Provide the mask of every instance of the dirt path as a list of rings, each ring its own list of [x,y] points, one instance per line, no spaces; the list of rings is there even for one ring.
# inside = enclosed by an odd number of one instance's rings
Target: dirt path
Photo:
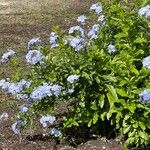
[[[67,4],[67,5],[71,4],[74,0],[1,0],[0,5],[0,14],[7,14],[22,13],[26,13],[34,10],[38,11],[42,11],[46,6],[46,8],[50,7],[48,8],[53,9],[58,6],[65,7],[63,6]]]
[[[63,29],[68,29],[71,24],[75,24],[76,17],[79,15],[83,14],[87,14],[90,6],[93,3],[99,1],[97,0],[0,0],[0,56],[7,48],[11,48],[18,49],[17,47],[21,47],[21,50],[18,51],[21,52],[21,53],[25,51],[25,46],[28,40],[33,37],[35,36],[39,36],[43,38],[48,38],[49,34],[53,25],[61,25],[59,26]]]

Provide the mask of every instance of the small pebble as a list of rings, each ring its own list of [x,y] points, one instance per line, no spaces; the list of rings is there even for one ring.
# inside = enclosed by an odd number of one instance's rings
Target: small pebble
[[[5,111],[1,116],[0,114],[0,121],[3,121],[8,119],[8,115]]]
[[[104,146],[101,148],[105,150],[107,148]]]

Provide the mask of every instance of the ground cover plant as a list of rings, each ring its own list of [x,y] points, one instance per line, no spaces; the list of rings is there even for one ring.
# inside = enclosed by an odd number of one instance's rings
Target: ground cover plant
[[[38,38],[31,39],[28,44],[28,52],[25,57],[28,63],[31,65],[29,74],[26,75],[26,79],[21,79],[16,73],[11,80],[3,78],[0,82],[0,87],[5,91],[16,96],[17,99],[21,99],[26,103],[20,106],[20,111],[16,117],[17,121],[11,126],[15,134],[21,135],[21,128],[28,126],[34,127],[34,121],[38,119],[44,129],[44,134],[51,134],[52,137],[62,140],[70,140],[69,133],[74,131],[80,136],[86,136],[87,130],[89,135],[100,135],[109,137],[121,135],[125,141],[125,147],[130,148],[133,146],[147,148],[150,142],[150,82],[150,42],[150,6],[148,1],[130,8],[126,5],[121,5],[118,0],[101,5],[100,3],[93,4],[90,8],[91,13],[95,13],[92,17],[96,19],[90,29],[86,29],[86,23],[87,17],[83,15],[78,17],[77,21],[79,25],[69,28],[69,35],[65,35],[56,27],[50,35],[50,49],[40,45],[42,40]],[[15,51],[10,50],[2,56],[1,63],[11,63],[15,64]],[[67,103],[67,112],[61,115],[61,119],[58,125],[55,125],[59,115],[57,108],[57,104],[62,101]]]

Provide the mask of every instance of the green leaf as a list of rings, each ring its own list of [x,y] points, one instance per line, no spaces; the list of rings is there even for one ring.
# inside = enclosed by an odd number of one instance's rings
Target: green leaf
[[[135,137],[129,137],[125,142],[125,144],[130,145],[134,144],[135,140]]]
[[[100,81],[99,77],[96,77],[95,79],[98,84],[100,83]]]
[[[91,106],[90,108],[93,110],[97,110],[98,108],[97,103],[96,105],[96,101],[94,101]]]
[[[144,51],[142,50],[138,50],[135,54],[135,56],[143,55],[144,53]]]
[[[116,101],[109,92],[108,94],[107,92],[107,97],[109,101],[110,109],[111,109]]]
[[[117,81],[116,77],[115,77],[108,75],[103,75],[102,78],[108,81],[112,82],[116,82]]]
[[[139,73],[137,69],[133,66],[130,67],[131,71],[131,72],[136,73],[134,74],[139,75]]]
[[[122,89],[117,89],[117,93],[121,96],[123,97],[127,97],[128,96],[126,92]]]
[[[135,122],[133,125],[133,126],[136,130],[139,126],[138,127],[138,122]]]
[[[135,131],[137,130],[133,130],[131,133],[131,130],[128,134],[129,137],[134,137],[136,133]]]
[[[123,133],[126,134],[130,131],[131,127],[132,126],[129,126],[123,130]]]
[[[111,85],[106,85],[109,92],[114,99],[115,100],[116,100],[117,102],[118,98],[115,88]]]
[[[117,40],[118,39],[124,38],[128,36],[128,33],[127,33],[122,32],[117,34],[114,36]]]
[[[105,103],[105,95],[100,95],[99,100],[99,104],[102,109]]]
[[[120,87],[121,85],[121,87],[127,83],[127,81],[125,80],[121,80],[119,84]]]
[[[98,113],[95,113],[93,119],[93,124],[95,124],[97,122],[99,117]]]
[[[93,120],[94,119],[90,119],[90,121],[88,123],[88,127],[91,127]]]
[[[134,42],[135,43],[141,44],[142,43],[146,43],[148,41],[142,37],[139,37],[135,39]]]
[[[132,104],[128,104],[127,107],[127,108],[130,112],[134,113],[136,109],[136,105]]]
[[[82,72],[82,77],[83,77],[88,80],[91,80],[90,75],[88,73],[84,72]]]
[[[107,112],[102,112],[104,113],[100,114],[100,117],[102,121],[104,121],[107,114]]]
[[[139,136],[148,141],[149,139],[150,141],[150,139],[149,135],[145,132],[140,131],[139,134]]]
[[[140,121],[138,123],[141,129],[144,130],[146,129],[145,123]]]
[[[111,117],[113,112],[110,110],[107,114],[106,116],[108,121]]]

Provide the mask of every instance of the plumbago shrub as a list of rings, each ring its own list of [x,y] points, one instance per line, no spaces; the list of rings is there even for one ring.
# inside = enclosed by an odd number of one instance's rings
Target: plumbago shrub
[[[20,134],[20,129],[25,126],[33,126],[36,119],[40,117],[39,121],[42,126],[47,129],[46,131],[55,137],[66,137],[69,130],[76,130],[81,136],[84,131],[88,129],[90,134],[101,135],[111,137],[113,133],[124,136],[126,146],[146,146],[150,144],[150,5],[146,4],[143,6],[130,10],[126,5],[122,5],[118,3],[102,7],[100,3],[91,5],[90,9],[91,13],[95,13],[94,19],[94,23],[91,29],[86,29],[86,23],[87,17],[83,15],[77,17],[78,25],[71,27],[67,36],[63,35],[60,31],[50,33],[50,49],[39,45],[43,42],[38,38],[34,38],[29,41],[28,46],[29,51],[25,57],[30,66],[30,72],[26,79],[10,81],[3,78],[0,82],[0,87],[4,90],[16,96],[17,99],[21,99],[26,103],[20,106],[20,111],[16,117],[17,121],[12,125],[12,129],[16,134]],[[62,114],[62,123],[54,128],[58,116],[57,105],[61,100],[67,103],[67,113]],[[7,63],[9,59],[15,55],[15,52],[10,51],[2,56],[2,63]]]

